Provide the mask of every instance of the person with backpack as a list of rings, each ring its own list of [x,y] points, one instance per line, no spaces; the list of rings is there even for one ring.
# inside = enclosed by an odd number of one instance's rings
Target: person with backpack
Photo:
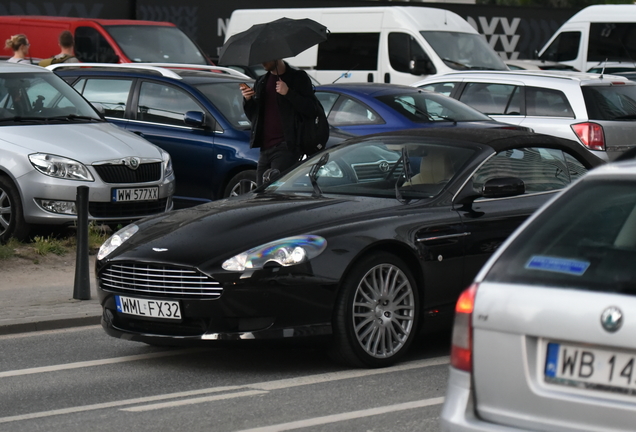
[[[59,36],[58,43],[61,49],[61,52],[53,57],[42,60],[37,65],[44,67],[48,66],[52,64],[63,63],[79,63],[79,61],[76,57],[74,53],[74,40],[73,36],[71,32],[65,29]]]
[[[298,116],[310,118],[315,115],[314,96],[314,91],[309,77],[305,71],[294,69],[281,59],[261,63],[268,73],[259,77],[251,89],[247,84],[241,84],[241,89],[244,100],[244,110],[252,125],[250,144],[250,148],[260,148],[260,154],[257,166],[257,184],[261,185],[263,181],[263,174],[270,169],[276,169],[282,173],[294,165],[304,153],[299,142]]]

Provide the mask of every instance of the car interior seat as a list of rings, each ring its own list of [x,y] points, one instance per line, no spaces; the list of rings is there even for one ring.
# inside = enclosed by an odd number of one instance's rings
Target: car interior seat
[[[412,177],[410,182],[405,182],[403,186],[413,186],[423,184],[438,184],[449,180],[454,175],[454,171],[451,160],[448,156],[448,153],[442,149],[431,148],[426,155],[422,157],[420,164],[420,172]]]

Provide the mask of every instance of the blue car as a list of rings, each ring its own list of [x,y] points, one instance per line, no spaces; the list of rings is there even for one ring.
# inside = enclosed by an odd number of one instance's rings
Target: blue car
[[[241,73],[221,67],[210,69],[172,65],[168,68],[145,64],[122,65],[74,64],[59,64],[50,67],[95,106],[101,107],[106,119],[143,137],[171,154],[176,180],[175,207],[186,207],[237,194],[241,187],[254,187],[259,150],[248,148],[251,124],[243,112],[243,99],[239,87],[241,82],[252,83],[252,79]]]
[[[335,130],[355,135],[361,135],[405,129],[435,127],[463,127],[510,128],[510,125],[499,122],[456,100],[440,94],[411,87],[394,84],[374,83],[336,83],[316,87],[316,95],[324,107],[329,123]]]

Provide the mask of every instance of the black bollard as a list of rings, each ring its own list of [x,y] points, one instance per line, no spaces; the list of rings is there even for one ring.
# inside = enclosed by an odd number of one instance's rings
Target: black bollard
[[[88,214],[89,188],[86,186],[78,186],[76,198],[77,220],[77,247],[75,276],[73,298],[81,300],[88,300],[91,298],[90,289],[89,259],[88,240]]]

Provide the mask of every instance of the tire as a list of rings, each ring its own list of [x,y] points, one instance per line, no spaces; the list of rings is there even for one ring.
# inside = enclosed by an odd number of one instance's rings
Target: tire
[[[250,181],[248,191],[251,191],[257,187],[256,178],[256,170],[246,170],[241,172],[236,175],[229,181],[227,186],[224,192],[224,197],[238,196],[240,193],[241,181],[244,180]]]
[[[0,243],[4,244],[12,237],[22,241],[28,237],[29,231],[29,226],[25,223],[23,215],[23,210],[19,194],[17,188],[9,178],[5,176],[0,176]]]
[[[384,253],[373,253],[364,258],[354,266],[345,280],[336,303],[333,324],[333,340],[330,354],[335,361],[357,367],[385,367],[394,364],[406,353],[415,336],[419,318],[419,297],[414,278],[405,263],[395,255]],[[389,291],[383,290],[388,285]]]

